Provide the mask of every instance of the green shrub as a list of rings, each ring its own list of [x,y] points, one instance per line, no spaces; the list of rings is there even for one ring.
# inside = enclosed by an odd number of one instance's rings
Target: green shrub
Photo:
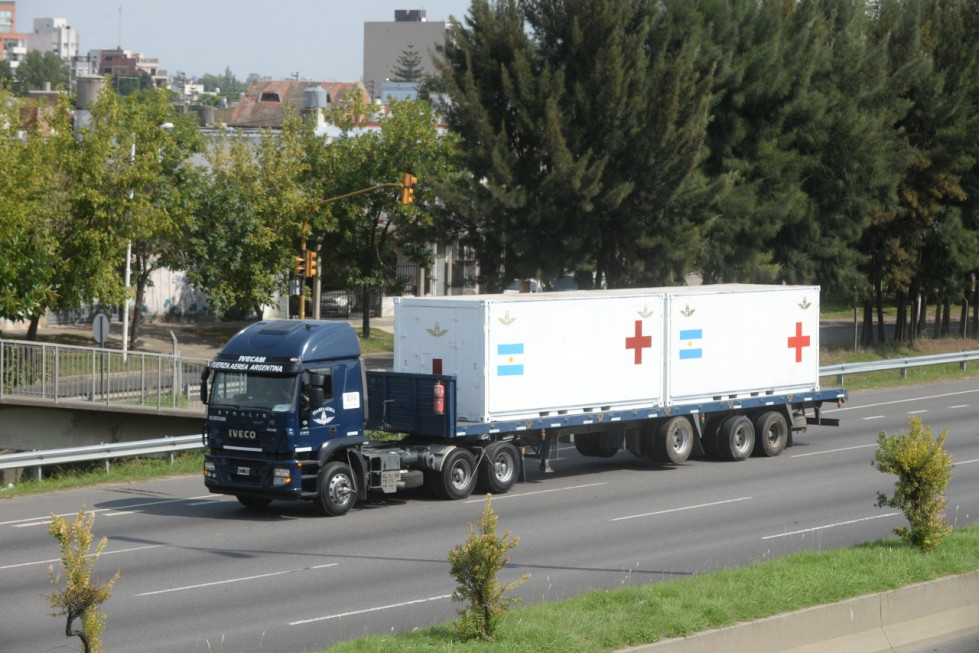
[[[94,513],[86,513],[83,506],[73,522],[53,514],[48,530],[59,542],[61,551],[62,571],[65,577],[66,585],[62,590],[52,593],[49,597],[51,607],[59,609],[51,616],[65,616],[67,620],[65,633],[67,637],[77,636],[82,641],[84,653],[102,653],[101,634],[104,628],[106,616],[98,607],[109,598],[112,586],[119,577],[118,571],[112,579],[104,583],[93,582],[91,573],[97,559],[107,543],[107,538],[102,538],[93,554],[89,553],[93,537],[91,530],[94,520]],[[49,570],[52,584],[57,585],[60,581],[60,574],[56,577],[52,566]],[[76,618],[81,620],[82,630],[73,630],[72,625]]]
[[[501,538],[496,532],[497,515],[493,513],[491,506],[491,495],[488,494],[482,516],[478,523],[479,533],[475,532],[472,523],[468,524],[469,536],[465,544],[458,546],[449,552],[450,572],[456,579],[458,584],[452,597],[454,601],[469,602],[469,606],[458,611],[461,617],[457,630],[467,639],[483,639],[491,637],[510,604],[520,604],[522,599],[505,597],[505,593],[529,579],[529,574],[514,582],[501,587],[496,574],[509,562],[508,551],[517,545],[519,538],[510,538],[510,531],[506,531]]]
[[[943,514],[946,505],[945,490],[951,477],[952,458],[942,447],[947,435],[947,430],[942,431],[937,439],[933,439],[930,426],[923,426],[920,418],[912,416],[909,420],[909,432],[890,437],[883,430],[878,437],[878,447],[873,464],[879,471],[898,475],[893,496],[889,498],[883,493],[877,492],[877,507],[888,506],[901,509],[909,523],[909,527],[897,527],[893,531],[907,542],[923,551],[931,550],[943,540],[951,530]]]

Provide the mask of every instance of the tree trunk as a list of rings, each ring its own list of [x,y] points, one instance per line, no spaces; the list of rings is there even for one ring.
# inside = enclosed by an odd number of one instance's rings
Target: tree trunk
[[[41,316],[39,315],[35,315],[30,317],[29,327],[26,335],[26,339],[30,341],[35,341],[37,337],[39,323]]]
[[[879,279],[875,280],[876,303],[878,326],[878,343],[882,344],[886,342],[886,334],[883,307],[882,287]]]
[[[872,347],[874,343],[873,330],[873,301],[869,298],[864,301],[863,314],[863,326],[861,334],[861,347],[867,348]]]
[[[942,338],[947,338],[951,335],[950,316],[951,302],[950,298],[947,294],[943,300]]]
[[[907,297],[905,292],[901,291],[897,293],[896,302],[897,311],[896,312],[896,320],[894,334],[894,340],[897,342],[903,342],[905,339],[905,324],[907,309]]]
[[[961,300],[961,305],[959,329],[959,337],[965,339],[968,334],[968,328],[969,302],[967,296],[963,296]]]

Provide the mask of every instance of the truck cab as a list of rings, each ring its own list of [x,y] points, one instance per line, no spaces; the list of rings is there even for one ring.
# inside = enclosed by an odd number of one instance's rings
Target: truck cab
[[[235,335],[209,365],[202,378],[202,399],[208,404],[205,431],[205,485],[213,492],[235,495],[242,504],[251,507],[267,505],[273,498],[291,499],[310,498],[317,493],[318,469],[332,451],[364,443],[364,374],[357,337],[352,327],[344,322],[277,320],[252,324]],[[347,492],[354,487],[351,480]]]

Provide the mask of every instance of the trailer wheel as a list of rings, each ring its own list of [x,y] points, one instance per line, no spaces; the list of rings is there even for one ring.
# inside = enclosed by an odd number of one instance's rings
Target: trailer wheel
[[[592,457],[596,455],[596,447],[597,441],[594,434],[590,433],[578,433],[580,434],[575,434],[573,438],[576,449],[580,455]]]
[[[717,442],[719,455],[723,460],[738,461],[746,459],[751,453],[754,447],[755,437],[754,427],[750,419],[742,415],[735,415],[726,419],[721,426]]]
[[[271,499],[266,499],[242,496],[236,496],[236,498],[241,505],[250,509],[260,509],[268,507],[271,503]]]
[[[785,416],[775,411],[770,411],[762,414],[757,418],[754,424],[756,439],[754,454],[771,457],[778,456],[786,447],[788,440],[788,428]]]
[[[440,498],[452,500],[464,499],[472,494],[476,483],[476,463],[475,458],[467,449],[455,448],[446,455],[441,471],[433,474],[430,478],[432,488]]]
[[[517,448],[510,442],[495,442],[485,448],[483,457],[478,467],[477,486],[481,492],[487,492],[497,494],[506,493],[515,484],[519,474],[520,458]]]
[[[350,467],[345,463],[337,461],[327,463],[321,470],[318,479],[317,496],[315,502],[318,511],[322,514],[332,516],[341,516],[347,513],[354,505],[357,495]]]
[[[677,416],[670,419],[661,425],[657,432],[655,440],[655,453],[657,460],[678,464],[685,462],[689,457],[693,448],[693,432],[690,422],[686,418]]]

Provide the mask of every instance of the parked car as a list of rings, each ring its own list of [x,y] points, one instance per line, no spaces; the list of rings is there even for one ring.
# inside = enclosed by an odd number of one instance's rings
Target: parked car
[[[354,305],[354,293],[349,290],[330,290],[322,292],[320,310],[321,316],[327,316],[349,318]]]
[[[527,279],[514,279],[507,287],[504,291],[504,294],[527,293],[534,293],[545,292],[546,288],[543,282],[538,279],[529,278]]]

